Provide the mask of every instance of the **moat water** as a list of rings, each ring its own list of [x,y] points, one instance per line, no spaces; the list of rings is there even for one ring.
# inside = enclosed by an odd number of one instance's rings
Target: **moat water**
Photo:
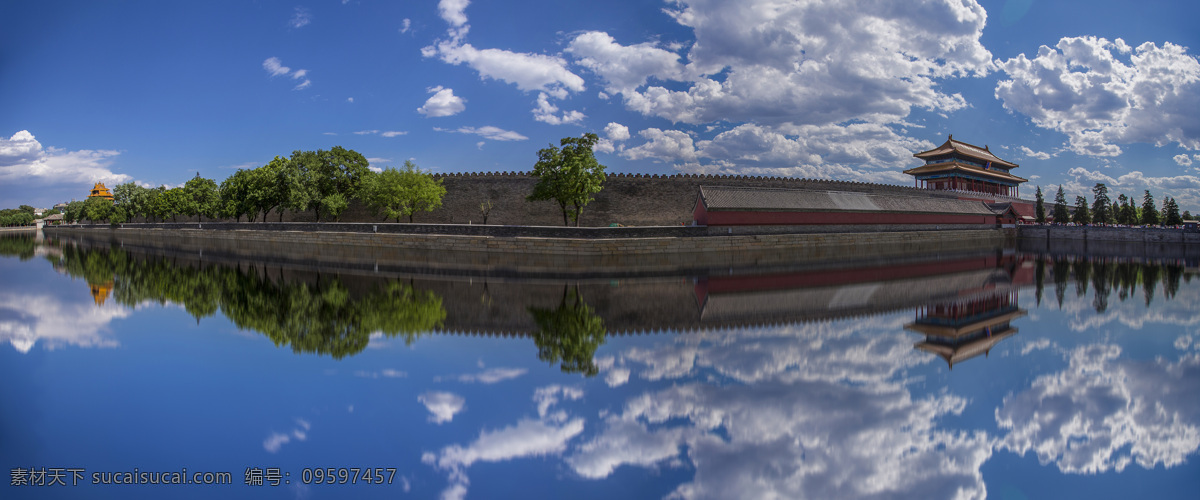
[[[0,375],[6,386],[0,407],[0,463],[9,476],[0,498],[1002,498],[1196,498],[1200,482],[1200,277],[1195,259],[1047,254],[1005,249],[770,269],[724,269],[639,277],[565,278],[330,269],[24,237],[3,237],[0,248]]]

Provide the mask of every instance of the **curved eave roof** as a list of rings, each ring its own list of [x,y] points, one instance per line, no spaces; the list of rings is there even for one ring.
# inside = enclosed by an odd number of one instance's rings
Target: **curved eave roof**
[[[987,149],[959,141],[954,140],[951,138],[940,146],[934,149],[914,154],[914,157],[925,159],[956,153],[983,161],[996,163],[1011,168],[1016,168],[1020,166],[999,158]]]
[[[1020,183],[1029,181],[1028,180],[1014,175],[994,170],[989,170],[983,169],[967,164],[956,162],[947,162],[943,163],[925,165],[904,171],[905,174],[917,176],[918,175],[931,174],[952,171],[958,171],[971,174],[994,178],[994,179]]]

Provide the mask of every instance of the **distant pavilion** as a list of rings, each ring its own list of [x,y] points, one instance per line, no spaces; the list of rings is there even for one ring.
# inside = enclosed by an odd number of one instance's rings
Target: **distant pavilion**
[[[934,149],[914,154],[914,157],[924,160],[925,165],[904,171],[904,173],[915,176],[916,187],[929,189],[963,191],[1002,196],[1019,197],[1019,185],[1028,180],[1011,174],[1010,170],[1020,166],[1001,159],[992,153],[987,146],[980,147],[955,140],[951,134],[946,142]]]
[[[97,182],[94,186],[89,195],[88,198],[100,198],[105,199],[109,201],[114,201],[114,198],[109,189],[101,182]]]

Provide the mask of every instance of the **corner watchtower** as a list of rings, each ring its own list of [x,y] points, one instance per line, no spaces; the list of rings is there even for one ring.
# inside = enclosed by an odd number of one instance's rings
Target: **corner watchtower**
[[[924,160],[924,165],[903,172],[915,177],[916,187],[928,189],[980,193],[993,195],[1015,197],[1019,197],[1019,184],[1027,182],[1027,179],[1012,175],[1009,171],[1020,166],[1001,159],[992,153],[987,146],[981,147],[955,140],[951,134],[946,142],[934,149],[914,154],[914,157]]]

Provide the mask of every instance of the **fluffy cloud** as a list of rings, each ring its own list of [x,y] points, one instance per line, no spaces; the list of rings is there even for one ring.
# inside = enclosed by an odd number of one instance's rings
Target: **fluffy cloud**
[[[1144,142],[1162,146],[1175,142],[1188,149],[1200,149],[1200,117],[1192,111],[1200,108],[1200,62],[1186,53],[1186,48],[1166,42],[1161,48],[1149,41],[1133,49],[1119,38],[1114,41],[1095,37],[1068,37],[1060,40],[1054,48],[1042,46],[1033,60],[1022,54],[998,64],[1010,79],[999,82],[994,93],[1006,108],[1027,115],[1039,126],[1067,134],[1071,150],[1079,154],[1098,156],[1114,156],[1122,153],[1119,143]]]
[[[1096,183],[1105,183],[1111,192],[1132,194],[1140,200],[1139,194],[1149,189],[1159,202],[1164,195],[1174,197],[1182,207],[1200,206],[1200,176],[1186,175],[1155,177],[1146,177],[1142,171],[1132,171],[1114,178],[1102,172],[1075,166],[1067,172],[1071,179],[1063,186],[1067,192],[1091,196],[1091,190]],[[1115,198],[1116,194],[1110,195]]]
[[[104,182],[111,186],[133,180],[129,175],[113,173],[110,168],[113,159],[120,152],[111,150],[88,150],[68,151],[52,147],[45,148],[28,130],[21,130],[7,139],[0,137],[0,180],[11,189],[29,183],[44,185],[49,184],[60,184],[74,186],[82,193],[95,182]]]
[[[466,64],[479,73],[481,77],[499,80],[515,85],[522,91],[543,91],[560,98],[565,97],[567,91],[581,91],[585,89],[583,79],[568,70],[566,61],[559,57],[540,54],[519,53],[498,49],[477,49],[469,44],[460,43],[456,40],[447,40],[422,49],[422,54],[426,57],[438,56],[442,61],[455,65]]]
[[[913,350],[911,338],[901,332],[907,316],[897,315],[850,321],[822,322],[773,328],[699,332],[648,348],[629,348],[619,354],[626,366],[641,367],[639,378],[671,381],[669,387],[628,398],[621,414],[606,417],[601,433],[574,448],[566,460],[576,473],[588,478],[606,478],[621,466],[673,466],[687,458],[696,469],[692,479],[675,489],[672,498],[877,498],[900,497],[941,498],[981,498],[986,493],[980,469],[991,453],[991,441],[983,434],[938,430],[939,419],[962,412],[968,401],[951,393],[915,398],[901,380],[905,371],[933,358]],[[722,383],[696,382],[707,376]],[[616,363],[605,359],[606,369]]]
[[[294,86],[293,90],[302,90],[310,87],[312,82],[306,78],[308,70],[304,69],[299,69],[293,72],[289,67],[283,65],[280,59],[276,57],[270,57],[262,63],[263,68],[269,73],[271,77],[282,76],[289,76],[294,80],[301,80],[298,84]]]
[[[422,403],[431,414],[429,421],[439,424],[450,422],[455,414],[462,411],[465,407],[465,399],[455,394],[447,392],[429,391],[418,396],[418,401]]]
[[[1192,158],[1185,154],[1180,154],[1173,157],[1173,158],[1177,165],[1182,166],[1191,166],[1193,162]]]
[[[593,147],[594,151],[605,153],[612,153],[618,150],[618,147],[623,150],[625,146],[616,144],[630,139],[630,132],[627,126],[614,122],[609,122],[604,129],[604,135]]]
[[[1018,148],[1024,156],[1035,159],[1040,160],[1046,160],[1054,156],[1045,152],[1041,152],[1032,150],[1032,149],[1022,145]]]
[[[661,80],[683,80],[684,67],[679,61],[679,55],[663,49],[652,43],[646,43],[630,46],[624,46],[617,44],[614,38],[604,32],[588,32],[576,36],[567,47],[566,51],[577,58],[577,63],[587,68],[604,80],[606,91],[613,93],[625,93],[632,92],[646,83],[649,77],[655,77]]]
[[[947,112],[966,106],[962,97],[939,92],[935,79],[959,76],[982,76],[991,69],[991,54],[978,42],[987,18],[983,8],[973,1],[945,2],[934,0],[890,6],[858,1],[824,1],[781,3],[770,0],[727,2],[711,0],[682,0],[666,11],[679,23],[694,30],[695,41],[688,52],[686,65],[677,64],[678,55],[649,43],[621,46],[605,33],[589,32],[577,36],[567,48],[581,64],[601,76],[610,91],[622,94],[629,109],[677,122],[697,124],[724,120],[765,125],[796,124],[829,125],[855,120],[882,122],[904,119],[913,106]],[[686,83],[686,90],[674,90],[657,84],[641,88],[649,77]]]
[[[658,162],[673,163],[678,170],[697,173],[733,173],[815,178],[849,178],[879,182],[908,183],[911,179],[900,172],[911,163],[912,151],[932,147],[932,143],[902,136],[885,125],[863,123],[848,125],[808,125],[779,128],[772,128],[751,124],[744,124],[716,135],[713,139],[696,141],[684,132],[651,128],[638,133],[647,141],[641,145],[625,148],[621,155],[629,159],[651,159]]]
[[[532,110],[535,120],[553,125],[557,125],[575,123],[579,123],[586,116],[582,113],[575,110],[565,112],[560,115],[556,115],[560,109],[551,103],[547,94],[543,92],[538,95],[536,107]]]
[[[465,110],[465,100],[454,94],[452,89],[436,86],[428,89],[429,92],[434,94],[421,107],[416,110],[427,117],[442,117],[454,115]]]
[[[469,4],[469,0],[440,0],[438,4],[438,10],[440,17],[453,27],[460,27],[466,24],[468,20],[465,14],[465,9]]]
[[[1022,454],[1032,451],[1042,463],[1055,463],[1062,472],[1091,474],[1114,470],[1120,471],[1133,462],[1145,468],[1177,466],[1200,447],[1200,405],[1194,396],[1200,389],[1200,353],[1186,353],[1174,362],[1161,358],[1143,361],[1121,360],[1121,348],[1114,345],[1098,344],[1077,348],[1069,354],[1069,367],[1062,372],[1039,377],[1027,391],[1008,397],[996,412],[996,419],[1001,428],[1010,430],[997,446]]]
[[[478,135],[486,139],[497,141],[517,141],[526,140],[529,138],[516,132],[502,129],[492,126],[486,126],[482,127],[463,127],[453,130],[436,128],[434,130]]]
[[[112,320],[127,317],[133,312],[110,301],[99,307],[90,302],[73,304],[63,302],[48,295],[32,295],[17,293],[0,294],[0,341],[7,341],[19,352],[28,353],[39,340],[45,349],[53,349],[65,346],[88,347],[110,347],[118,345],[117,341],[105,335]]]

